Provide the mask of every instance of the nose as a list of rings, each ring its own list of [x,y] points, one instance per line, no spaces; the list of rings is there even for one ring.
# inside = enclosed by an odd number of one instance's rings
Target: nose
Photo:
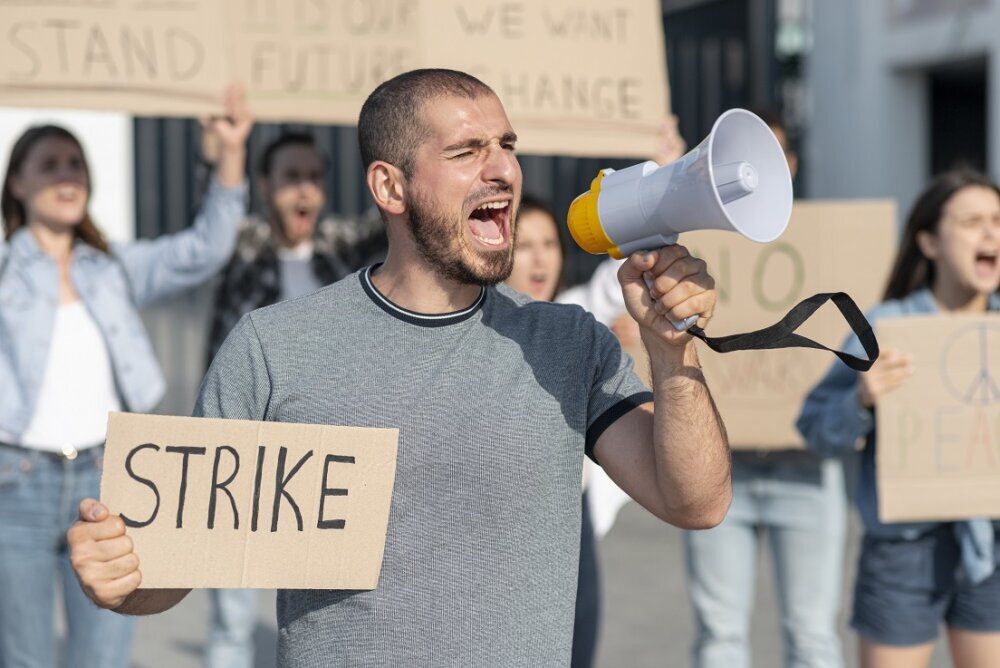
[[[519,163],[513,152],[498,145],[493,145],[489,149],[483,172],[483,180],[512,187],[519,182],[521,174]]]

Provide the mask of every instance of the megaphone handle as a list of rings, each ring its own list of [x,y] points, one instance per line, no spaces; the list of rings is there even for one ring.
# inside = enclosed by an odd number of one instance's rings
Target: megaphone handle
[[[672,325],[676,331],[681,332],[686,331],[696,324],[699,318],[699,315],[693,315],[681,321],[676,321],[668,318],[668,320]],[[653,282],[645,276],[642,277],[648,289],[652,295]]]

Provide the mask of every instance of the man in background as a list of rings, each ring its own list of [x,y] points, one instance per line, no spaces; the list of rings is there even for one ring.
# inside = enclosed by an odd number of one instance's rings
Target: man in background
[[[224,271],[215,297],[206,369],[229,333],[242,316],[252,310],[311,293],[382,257],[387,243],[384,226],[375,211],[357,220],[323,216],[327,203],[327,162],[309,133],[287,131],[264,148],[258,167],[256,184],[265,208],[265,217],[249,216],[242,223],[234,255]],[[205,663],[208,668],[250,668],[253,664],[253,635],[257,618],[257,592],[252,589],[211,590],[212,625],[205,653]]]

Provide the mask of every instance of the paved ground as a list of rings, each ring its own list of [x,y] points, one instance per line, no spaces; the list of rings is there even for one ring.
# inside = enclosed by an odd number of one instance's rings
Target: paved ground
[[[605,614],[598,664],[601,668],[688,666],[692,621],[684,586],[680,532],[662,524],[633,504],[624,509],[615,527],[601,546],[604,580]],[[208,617],[207,597],[204,592],[194,592],[181,605],[165,614],[140,620],[133,657],[136,668],[195,668],[199,666]],[[755,666],[765,668],[782,666],[777,611],[765,554],[759,580],[757,615],[753,621],[752,636]],[[273,592],[262,592],[259,604],[259,624],[256,635],[257,668],[273,666],[276,640]],[[848,668],[857,667],[853,638],[842,624]],[[853,563],[857,531],[854,527],[848,563]],[[948,666],[939,649],[933,667],[940,668]],[[853,576],[850,567],[846,581],[851,583]]]

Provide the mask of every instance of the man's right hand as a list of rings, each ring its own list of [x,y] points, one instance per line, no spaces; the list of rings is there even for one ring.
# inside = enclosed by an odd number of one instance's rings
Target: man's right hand
[[[95,500],[89,498],[82,501],[79,508],[79,520],[69,530],[67,535],[71,563],[85,593],[94,603],[103,608],[114,609],[122,605],[127,597],[139,587],[142,578],[139,569],[139,560],[133,549],[132,539],[126,535],[126,527],[120,516],[110,514],[107,508]]]

